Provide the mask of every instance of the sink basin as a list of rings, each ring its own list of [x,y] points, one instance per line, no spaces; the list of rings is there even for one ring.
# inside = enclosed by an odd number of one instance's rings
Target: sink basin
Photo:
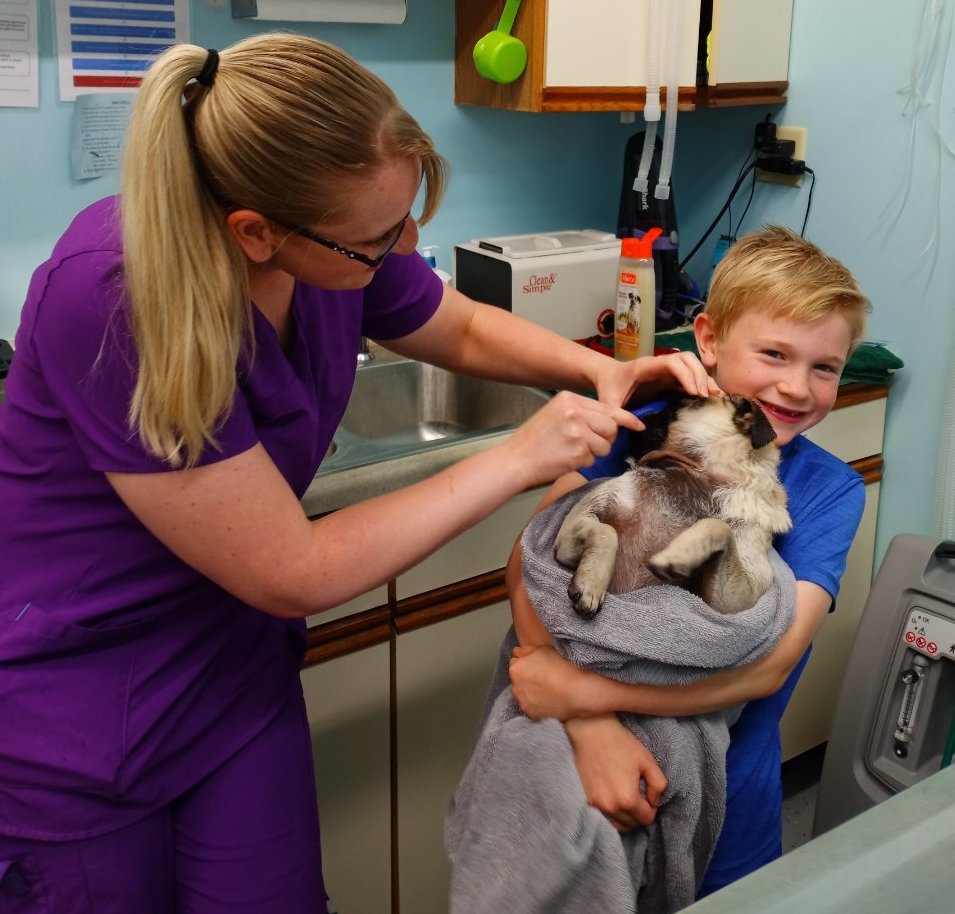
[[[369,364],[359,368],[351,398],[331,447],[319,471],[320,475],[438,448],[513,429],[547,402],[552,393],[540,389],[466,377],[413,360]]]

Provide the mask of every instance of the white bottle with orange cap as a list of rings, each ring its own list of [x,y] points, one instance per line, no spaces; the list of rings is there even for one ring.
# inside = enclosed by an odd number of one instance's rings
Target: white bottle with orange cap
[[[652,249],[653,241],[663,233],[659,227],[650,228],[641,238],[626,238],[622,239],[617,278],[617,296],[614,329],[614,357],[622,361],[628,361],[643,355],[652,355],[654,350],[656,297],[655,290],[655,276]]]

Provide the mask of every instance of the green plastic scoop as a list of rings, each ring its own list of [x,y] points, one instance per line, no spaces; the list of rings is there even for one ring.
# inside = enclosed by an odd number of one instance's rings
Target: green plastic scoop
[[[507,0],[502,14],[496,28],[479,39],[473,48],[473,58],[477,69],[481,76],[499,83],[505,84],[513,82],[523,73],[527,62],[527,51],[522,41],[510,34],[521,0]]]

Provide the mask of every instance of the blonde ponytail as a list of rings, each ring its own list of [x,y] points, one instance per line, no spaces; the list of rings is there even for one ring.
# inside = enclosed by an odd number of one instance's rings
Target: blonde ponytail
[[[247,263],[225,224],[229,208],[248,208],[286,225],[315,225],[335,214],[342,204],[336,191],[342,177],[373,168],[393,155],[420,160],[425,186],[423,222],[432,215],[442,196],[448,168],[416,121],[402,109],[389,87],[342,51],[315,38],[270,32],[240,42],[221,52],[214,78],[196,83],[210,57],[205,49],[181,44],[163,53],[147,71],[135,102],[126,140],[121,199],[126,289],[139,366],[128,418],[147,448],[174,467],[194,465],[205,448],[215,445],[215,432],[228,415],[235,396],[237,362],[252,341]]]
[[[186,82],[199,72],[207,55],[203,49],[179,45],[168,52],[161,65],[154,66],[143,81],[131,118],[125,152],[121,202],[126,288],[131,305],[131,321],[139,359],[137,382],[130,407],[130,420],[148,449],[175,466],[193,464],[206,445],[214,444],[214,430],[226,415],[234,397],[236,363],[251,320],[245,262],[228,233],[221,212],[199,180],[181,100]]]

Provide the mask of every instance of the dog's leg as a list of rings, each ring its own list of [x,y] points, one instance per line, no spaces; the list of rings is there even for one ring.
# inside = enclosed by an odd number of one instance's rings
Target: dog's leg
[[[649,560],[650,567],[657,576],[669,583],[684,586],[703,568],[702,583],[699,595],[714,609],[727,615],[751,608],[769,585],[772,575],[767,561],[764,557],[769,543],[752,544],[755,548],[746,548],[746,555],[761,555],[754,568],[743,561],[735,533],[723,520],[705,517],[683,531],[664,549]]]
[[[727,550],[718,557],[704,578],[703,598],[711,606],[726,614],[735,613],[751,608],[769,588],[773,579],[773,572],[767,555],[771,545],[771,535],[764,530],[753,527],[738,528],[732,532]]]
[[[555,543],[555,557],[560,564],[577,569],[568,588],[568,594],[576,612],[587,619],[593,617],[600,608],[613,574],[618,544],[616,529],[598,519],[590,504],[584,505],[578,504],[567,517],[559,530]]]
[[[716,555],[730,548],[733,537],[732,530],[724,521],[714,518],[706,518],[699,520],[676,536],[668,546],[650,558],[648,564],[655,575],[666,582],[683,586],[695,576],[699,569]]]

